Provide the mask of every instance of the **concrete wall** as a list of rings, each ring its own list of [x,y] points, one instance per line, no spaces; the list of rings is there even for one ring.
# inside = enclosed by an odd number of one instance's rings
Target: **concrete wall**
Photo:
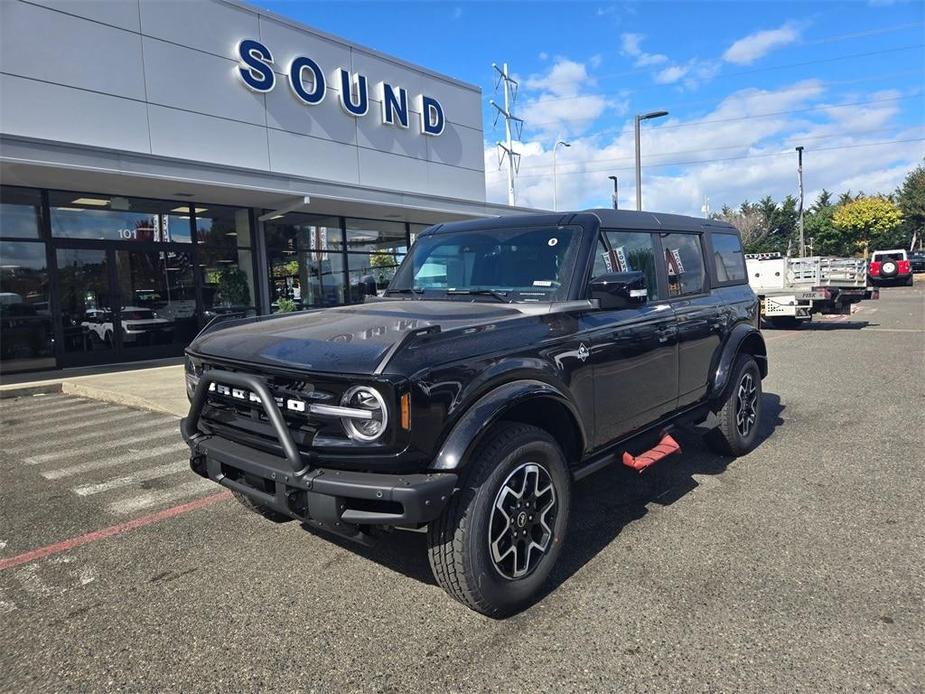
[[[480,89],[309,30],[249,6],[223,0],[0,0],[0,133],[163,156],[372,187],[481,201],[485,200]],[[407,89],[413,104],[420,93],[440,99],[446,115],[446,129],[440,137],[425,136],[418,130],[416,113],[408,129],[382,124],[377,84],[383,80]],[[237,43],[244,38],[258,39],[272,51],[278,83],[270,93],[256,93],[244,87],[237,73]],[[285,70],[296,55],[310,56],[329,74],[327,98],[317,106],[305,106],[292,95]],[[369,114],[358,119],[346,114],[340,107],[334,71],[341,67],[367,75],[370,93]]]

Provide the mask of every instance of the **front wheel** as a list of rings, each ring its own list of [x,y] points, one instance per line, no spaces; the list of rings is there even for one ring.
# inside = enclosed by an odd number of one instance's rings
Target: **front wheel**
[[[502,617],[523,609],[537,597],[560,554],[566,530],[571,495],[570,476],[562,451],[549,433],[534,426],[516,423],[503,423],[490,432],[465,469],[461,486],[440,518],[431,523],[428,530],[429,559],[435,578],[448,594],[471,609],[492,617]]]
[[[737,357],[733,373],[731,384],[722,407],[717,414],[720,424],[706,434],[705,439],[708,445],[717,452],[724,455],[739,456],[746,454],[754,447],[760,420],[762,395],[761,376],[757,364],[751,355],[745,354]]]

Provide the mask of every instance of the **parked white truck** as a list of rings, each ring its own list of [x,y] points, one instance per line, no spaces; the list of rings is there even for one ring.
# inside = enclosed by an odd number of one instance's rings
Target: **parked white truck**
[[[851,314],[851,305],[866,299],[879,298],[878,290],[868,284],[867,262],[861,259],[813,256],[801,258],[786,257],[778,253],[745,254],[750,286],[759,297],[762,320],[771,327],[793,328],[811,320],[814,313],[833,314]]]

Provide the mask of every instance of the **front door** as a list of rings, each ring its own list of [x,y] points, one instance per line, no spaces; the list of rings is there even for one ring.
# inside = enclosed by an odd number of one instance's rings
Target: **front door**
[[[591,349],[594,377],[596,446],[602,446],[658,419],[674,409],[677,396],[678,356],[674,313],[663,298],[663,286],[658,277],[656,255],[657,244],[652,234],[643,232],[606,231],[602,235],[595,260],[593,275],[632,270],[645,272],[647,280],[648,300],[646,305],[633,309],[592,311],[586,318],[591,330]]]

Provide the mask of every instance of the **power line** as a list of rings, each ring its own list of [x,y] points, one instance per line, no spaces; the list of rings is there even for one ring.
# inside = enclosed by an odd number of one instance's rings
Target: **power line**
[[[786,138],[781,144],[809,141],[828,140],[837,139],[849,135],[853,136],[896,131],[898,126],[896,126],[835,134],[811,136],[794,136]],[[737,149],[755,146],[756,142],[744,142],[728,145],[721,145],[683,150],[675,150],[657,153],[649,156],[658,157],[674,156],[681,154],[694,154],[700,152],[710,152],[720,150]],[[632,156],[601,159],[595,159],[593,163],[608,163],[633,162]],[[522,166],[520,171],[551,171],[550,167],[546,165]],[[566,171],[565,173],[581,172],[581,168],[574,171]]]
[[[924,71],[922,67],[914,70],[908,70],[865,77],[848,80],[832,80],[781,90],[776,93],[792,94],[807,91],[814,91],[826,88],[875,81],[881,81],[892,78],[920,74]],[[680,106],[696,106],[700,105],[719,106],[732,96],[738,94],[734,92],[720,101],[713,99],[687,100],[672,100],[670,106],[675,110]],[[531,121],[530,127],[544,125],[560,125],[569,119],[562,119],[548,121]],[[583,97],[595,97],[606,95],[586,94]],[[547,100],[533,103],[546,104]],[[636,93],[653,90],[636,90]],[[775,92],[765,92],[770,95]],[[607,129],[603,132],[606,132],[614,129]]]
[[[757,159],[782,156],[790,156],[792,152],[788,151],[755,154],[730,157],[658,163],[645,165],[645,169],[692,165],[751,159]],[[813,152],[836,151],[867,147],[882,146],[894,144],[917,142],[925,141],[925,137],[920,137],[868,143],[862,143],[829,147],[815,148]],[[565,175],[572,175],[620,171],[632,171],[635,167],[625,167],[619,168],[608,167],[600,169],[585,169],[566,173]],[[519,176],[522,178],[535,178],[546,177],[548,174],[528,174]]]
[[[923,43],[911,45],[845,55],[766,67],[738,71],[724,74],[722,78],[726,79],[734,77],[797,67],[803,67],[862,57],[868,57],[898,52],[925,47]],[[543,100],[543,103],[552,103],[587,98],[588,94],[559,97],[551,97]],[[596,75],[594,79],[600,79],[605,77],[626,76],[638,74],[640,70],[638,69],[621,74],[603,75]],[[597,94],[593,96],[620,96],[620,92]]]

